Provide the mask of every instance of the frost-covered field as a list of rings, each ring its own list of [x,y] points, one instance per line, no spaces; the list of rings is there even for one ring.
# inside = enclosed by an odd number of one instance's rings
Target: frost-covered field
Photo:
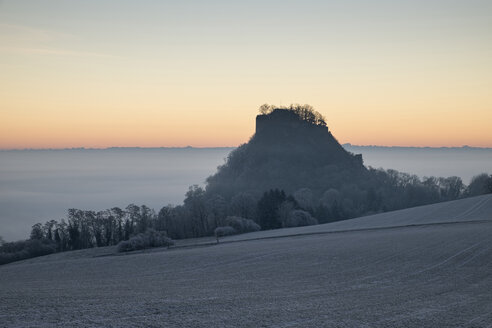
[[[0,266],[0,326],[13,327],[281,327],[489,327],[492,323],[492,195],[400,211],[320,226],[241,235],[245,240],[210,246],[179,248],[118,256],[96,256],[113,253],[113,248],[69,252]]]

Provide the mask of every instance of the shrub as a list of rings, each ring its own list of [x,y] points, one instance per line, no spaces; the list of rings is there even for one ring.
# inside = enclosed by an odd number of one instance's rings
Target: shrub
[[[125,252],[155,247],[171,246],[174,245],[174,241],[170,238],[169,238],[165,232],[157,231],[153,229],[147,229],[144,233],[140,233],[130,238],[129,240],[120,242],[117,246],[118,252]]]
[[[241,233],[252,232],[261,230],[261,227],[256,223],[252,220],[234,216],[228,216],[225,221],[226,225],[232,227],[236,232],[237,233]]]
[[[291,211],[286,220],[283,221],[282,224],[283,227],[298,227],[303,226],[314,225],[318,224],[318,221],[309,214],[311,213],[301,210],[295,210]]]

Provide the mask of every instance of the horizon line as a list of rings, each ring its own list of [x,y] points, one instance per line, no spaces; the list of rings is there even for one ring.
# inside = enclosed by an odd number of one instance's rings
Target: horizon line
[[[192,149],[220,149],[237,148],[240,146],[214,146],[204,147],[187,145],[189,146],[160,146],[156,147],[128,146],[93,147],[74,147],[52,148],[0,148],[0,151],[50,151],[73,150],[118,150],[139,149],[144,150],[173,149],[177,150]],[[487,150],[492,149],[492,147],[485,147],[464,145],[458,146],[402,146],[372,145],[374,144],[366,145],[355,145],[355,144],[348,143],[340,144],[345,147],[354,147],[377,148],[397,148],[401,149],[405,148],[418,149],[478,149]]]

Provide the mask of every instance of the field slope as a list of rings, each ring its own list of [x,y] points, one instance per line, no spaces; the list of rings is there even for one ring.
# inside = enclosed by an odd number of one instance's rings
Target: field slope
[[[487,327],[492,325],[492,194],[462,200],[419,207],[318,226],[252,233],[225,239],[220,245],[179,248],[119,256],[96,256],[110,251],[102,249],[52,255],[0,266],[0,327],[288,327]]]

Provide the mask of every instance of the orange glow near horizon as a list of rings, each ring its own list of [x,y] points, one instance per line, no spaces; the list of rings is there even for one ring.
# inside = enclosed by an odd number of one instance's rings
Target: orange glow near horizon
[[[406,0],[389,4],[384,1],[354,4],[312,0],[309,4],[285,3],[282,7],[268,2],[245,4],[220,1],[205,5],[198,2],[191,6],[168,2],[121,3],[111,0],[104,6],[95,2],[75,2],[63,5],[48,1],[38,6],[25,6],[16,1],[0,1],[0,149],[48,148],[165,147],[206,147],[237,146],[248,141],[254,132],[257,109],[261,104],[287,105],[291,103],[309,104],[326,117],[328,127],[340,142],[358,145],[411,146],[463,146],[492,147],[492,50],[491,46],[492,4],[445,4],[444,0],[427,3],[425,12],[414,1]]]
[[[119,109],[89,111],[84,108],[98,108],[97,104],[73,106],[67,111],[44,109],[39,111],[25,110],[21,109],[2,113],[0,128],[0,148],[4,149],[85,147],[90,148],[125,147],[182,147],[186,146],[205,147],[237,146],[248,141],[254,133],[256,112],[257,105],[249,104],[247,108],[225,104],[197,109],[198,105],[185,103],[178,105],[169,105],[173,110],[141,109],[134,112],[128,102]],[[461,113],[457,111],[442,112],[437,109],[426,111],[391,111],[392,102],[385,104],[387,111],[381,103],[375,104],[366,103],[366,111],[358,111],[357,107],[364,106],[353,100],[353,105],[348,102],[343,105],[335,103],[326,107],[334,106],[334,110],[324,110],[315,104],[317,110],[325,116],[330,130],[341,143],[349,143],[357,145],[412,146],[450,147],[466,145],[480,147],[492,147],[492,135],[489,124],[492,120],[492,112],[485,108]]]
[[[249,115],[240,119],[233,116],[226,120],[218,116],[190,121],[181,119],[170,120],[163,116],[149,117],[145,120],[129,120],[98,116],[96,122],[86,119],[53,119],[46,117],[24,118],[21,124],[15,125],[2,118],[0,137],[0,149],[48,148],[69,148],[76,147],[95,148],[118,147],[182,147],[186,146],[203,147],[234,147],[246,142],[254,133],[255,111]],[[478,114],[476,118],[456,117],[452,119],[423,120],[418,117],[382,117],[360,117],[356,119],[337,117],[331,120],[329,115],[325,114],[330,130],[341,143],[348,143],[359,145],[453,147],[466,145],[480,147],[492,147],[492,139],[489,124],[492,120],[490,116]]]

